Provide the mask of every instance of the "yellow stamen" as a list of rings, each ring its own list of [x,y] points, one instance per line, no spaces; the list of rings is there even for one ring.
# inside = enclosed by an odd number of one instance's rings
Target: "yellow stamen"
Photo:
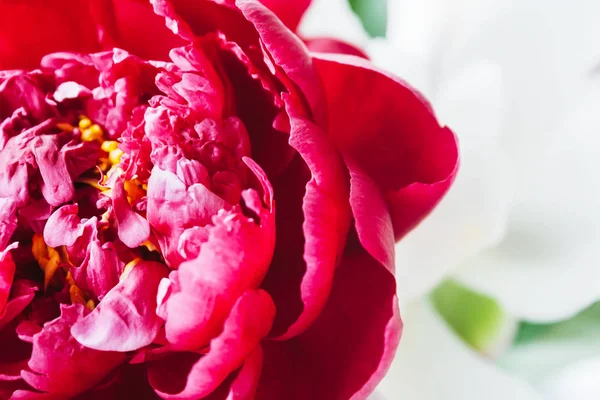
[[[60,129],[64,132],[66,132],[71,133],[74,129],[73,125],[72,125],[68,123],[58,123],[57,126]]]
[[[151,242],[148,240],[146,240],[141,246],[147,247],[146,248],[150,251],[154,251],[159,252],[158,248]]]
[[[34,234],[32,241],[32,254],[44,272],[44,277],[45,289],[53,277],[56,271],[60,266],[62,262],[59,252],[55,249],[46,245],[43,238],[43,235],[39,234]]]
[[[104,192],[108,190],[109,190],[109,188],[105,186],[101,186],[97,179],[93,178],[81,178],[76,180],[76,182],[81,183],[87,184],[93,187],[98,190]]]
[[[74,281],[71,273],[70,270],[67,274],[65,279],[67,283],[71,286],[74,285]]]
[[[93,311],[95,309],[95,305],[94,301],[90,299],[91,300],[88,300],[86,304],[85,304],[87,308],[91,311]]]
[[[71,301],[74,305],[76,303],[84,305],[86,304],[85,295],[83,291],[75,285],[71,285],[69,292],[71,300]]]
[[[109,154],[109,159],[110,163],[114,165],[119,163],[120,161],[121,156],[123,155],[123,151],[117,148],[118,149],[112,150]]]
[[[128,199],[130,203],[140,199],[141,198],[146,195],[146,191],[142,188],[142,184],[136,179],[131,180],[124,181],[124,188],[128,195]]]
[[[108,153],[112,152],[114,150],[118,149],[118,143],[117,141],[107,140],[102,143],[101,148],[104,151]]]
[[[79,129],[83,131],[91,127],[92,123],[92,122],[89,118],[85,117],[81,117],[81,118],[78,125]]]
[[[102,139],[103,133],[102,129],[99,125],[95,124],[88,127],[90,128],[84,129],[82,130],[81,137],[82,141],[86,142],[97,141],[101,141]],[[80,124],[81,126],[81,121]]]

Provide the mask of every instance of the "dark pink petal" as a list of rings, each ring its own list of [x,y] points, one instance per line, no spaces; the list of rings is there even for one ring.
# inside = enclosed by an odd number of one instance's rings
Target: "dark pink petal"
[[[322,86],[307,49],[300,39],[286,28],[277,18],[258,2],[251,0],[237,0],[236,4],[242,12],[247,20],[251,22],[261,38],[265,50],[272,59],[273,64],[277,66],[275,74],[288,88],[294,95],[306,99],[311,110],[313,119],[320,124],[326,120],[326,105],[323,101],[324,97]],[[296,91],[295,84],[301,91]],[[280,0],[281,5],[285,3]],[[294,0],[293,4],[299,2]]]
[[[166,261],[172,268],[176,268],[186,255],[178,253],[178,248],[185,248],[196,241],[184,234],[185,230],[198,226],[202,227],[208,224],[213,216],[220,210],[231,208],[228,204],[202,184],[197,183],[187,187],[174,173],[154,167],[148,183],[148,196],[147,218],[158,239],[161,249]],[[184,239],[189,239],[189,243],[181,242],[182,234]],[[194,244],[199,245],[199,241]]]
[[[305,43],[310,51],[320,53],[330,53],[343,54],[357,56],[362,58],[369,59],[365,52],[359,48],[349,43],[344,42],[336,39],[324,38],[316,38],[312,39],[306,39]]]
[[[121,241],[130,248],[134,248],[139,246],[149,238],[150,234],[150,225],[146,219],[134,211],[127,199],[127,194],[124,188],[123,181],[119,180],[115,184],[112,191],[112,200],[114,213],[118,224],[118,236]]]
[[[156,315],[158,286],[161,279],[167,276],[167,268],[160,263],[148,261],[140,261],[121,278],[121,282],[114,287],[91,313],[74,324],[71,330],[72,335],[78,342],[87,347],[95,350],[127,352],[139,349],[150,344],[156,337],[163,321]]]
[[[268,8],[279,17],[279,18],[291,31],[295,32],[298,25],[304,13],[308,8],[310,6],[311,0],[259,0]]]
[[[268,334],[275,314],[275,307],[269,295],[261,290],[249,290],[240,297],[233,307],[224,325],[222,333],[210,342],[209,352],[190,365],[187,373],[178,369],[174,370],[170,367],[177,363],[177,355],[149,367],[149,381],[159,395],[166,399],[199,399],[211,394],[232,372],[241,367],[249,357],[256,357],[253,353],[260,344],[260,340]],[[251,364],[258,361],[250,359]]]
[[[108,0],[92,2],[92,14],[103,30],[104,36],[102,42],[105,48],[117,47],[125,49],[133,54],[148,60],[168,60],[169,51],[184,44],[182,40],[167,29],[162,18],[154,13],[148,1],[144,0]]]
[[[322,78],[327,96],[329,109],[329,135],[341,152],[349,168],[359,175],[363,174],[372,180],[384,198],[391,202],[388,207],[396,210],[394,193],[415,185],[411,191],[416,197],[413,202],[406,200],[405,204],[418,206],[394,214],[393,224],[396,240],[411,229],[435,206],[445,192],[457,171],[458,159],[456,138],[448,128],[440,127],[429,105],[414,91],[398,79],[376,69],[365,60],[350,56],[314,54],[315,64]],[[360,207],[356,204],[352,204],[360,239],[364,243],[369,239],[364,235],[371,221],[357,214]],[[373,195],[354,188],[355,194],[354,199],[367,199]],[[375,210],[376,215],[383,215],[386,210]],[[369,251],[377,245],[366,245]],[[348,114],[356,117],[347,118]]]
[[[229,390],[227,400],[243,400],[255,398],[255,395],[257,390],[262,369],[264,356],[260,344],[247,358],[238,374],[232,383]]]
[[[19,243],[14,243],[0,251],[0,316],[2,316],[3,312],[11,291],[16,267],[11,254],[11,250],[17,247]]]
[[[4,309],[0,308],[0,330],[12,321],[30,304],[34,297],[35,293],[38,289],[34,282],[25,280],[17,280],[12,284],[11,296],[5,306]]]
[[[357,244],[353,244],[346,253],[341,265],[337,268],[334,282],[328,302],[321,315],[309,329],[301,335],[286,341],[267,341],[262,343],[265,354],[263,371],[257,395],[261,400],[275,400],[282,399],[297,400],[312,399],[353,400],[366,399],[386,372],[393,358],[401,333],[401,322],[398,311],[395,282],[392,274],[372,258]]]
[[[256,216],[256,220],[238,212],[221,210],[212,220],[212,224],[207,226],[208,236],[205,242],[201,244],[197,258],[182,263],[177,271],[171,272],[170,280],[161,282],[159,304],[159,314],[166,320],[165,329],[167,340],[178,348],[194,350],[205,346],[220,330],[228,312],[241,294],[247,290],[259,288],[271,260],[275,243],[275,214],[272,189],[265,175],[251,159],[244,159],[261,183],[263,194],[262,200],[254,189],[243,191],[242,196],[245,206]]]
[[[56,136],[52,135],[40,135],[30,142],[30,147],[35,157],[43,182],[41,189],[43,196],[50,205],[58,206],[71,200],[74,194],[74,185],[68,170],[64,153],[59,150]]]
[[[274,326],[273,335],[288,338],[302,332],[318,316],[324,305],[330,290],[336,265],[344,247],[351,217],[348,202],[348,191],[347,178],[340,157],[321,129],[302,115],[290,96],[284,96],[291,121],[291,132],[290,145],[296,149],[303,159],[299,157],[290,166],[288,170],[273,182],[278,203],[278,228],[275,254],[263,286],[273,297],[279,311]]]
[[[60,208],[53,213],[48,220],[44,228],[44,240],[47,245],[52,247],[67,246],[73,246],[78,238],[81,237],[84,231],[85,223],[81,223],[81,220],[78,215],[78,204],[69,204]]]
[[[116,247],[112,242],[107,242],[103,244],[96,238],[92,237],[87,247],[86,256],[79,267],[71,269],[75,283],[83,290],[88,290],[101,300],[119,281],[119,277],[123,271],[124,266],[124,262],[120,260]]]
[[[12,199],[0,197],[0,249],[4,249],[7,245],[11,237],[17,226],[16,206],[14,201]]]
[[[45,324],[41,332],[33,336],[33,348],[29,365],[30,371],[26,370],[22,371],[22,378],[36,390],[66,397],[72,397],[93,387],[101,381],[112,370],[125,360],[125,355],[117,352],[104,352],[90,349],[83,346],[70,334],[71,328],[75,323],[86,315],[88,311],[84,306],[77,304],[69,306],[61,305],[61,317]]]
[[[0,39],[0,69],[31,69],[37,67],[41,58],[46,54],[59,51],[92,52],[99,50],[97,38],[99,33],[88,9],[89,1],[79,0],[68,0],[55,3],[49,3],[43,0],[30,0],[26,1],[0,1],[0,26],[2,26],[2,35]]]

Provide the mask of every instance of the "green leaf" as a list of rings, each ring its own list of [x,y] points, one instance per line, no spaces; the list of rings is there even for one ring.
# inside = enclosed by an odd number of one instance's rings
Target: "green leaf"
[[[541,324],[524,321],[520,323],[518,333],[515,339],[515,345],[521,345],[540,340],[570,337],[577,337],[582,336],[587,332],[596,332],[600,331],[600,302],[592,305],[575,316],[569,319],[555,323]]]
[[[485,352],[494,346],[497,340],[501,340],[508,317],[496,301],[489,297],[471,290],[455,281],[447,280],[431,292],[431,301],[441,316],[460,337],[478,351]]]
[[[358,16],[368,34],[372,37],[385,37],[387,26],[387,0],[348,0],[352,9]]]

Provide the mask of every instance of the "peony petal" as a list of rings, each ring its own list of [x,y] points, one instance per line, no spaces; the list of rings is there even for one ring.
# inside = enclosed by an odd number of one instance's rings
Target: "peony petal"
[[[223,211],[213,218],[213,225],[209,227],[208,240],[202,244],[197,258],[182,263],[177,271],[171,273],[169,284],[161,284],[161,317],[166,320],[165,328],[167,340],[179,348],[194,350],[205,346],[220,330],[227,313],[241,294],[247,289],[257,289],[263,279],[272,256],[275,239],[274,216],[271,211],[263,210],[259,215],[260,225],[251,219],[239,214]]]
[[[421,301],[405,306],[403,314],[405,328],[398,352],[390,370],[377,389],[386,399],[437,400],[441,398],[473,400],[486,399],[493,400],[518,399],[529,400],[541,400],[540,396],[526,384],[508,376],[490,361],[469,349],[466,344],[453,334],[428,303]]]
[[[34,282],[25,280],[17,280],[12,285],[10,298],[3,309],[0,308],[0,330],[12,321],[30,304],[34,297],[35,293],[38,289]]]
[[[41,189],[43,196],[50,205],[58,206],[67,202],[73,198],[75,190],[74,185],[68,170],[65,155],[59,148],[56,135],[41,135],[32,140],[29,145],[35,157],[43,182]]]
[[[127,193],[124,189],[124,185],[121,180],[114,185],[112,192],[112,199],[114,214],[116,218],[118,226],[118,236],[121,241],[130,248],[134,248],[139,246],[149,238],[150,232],[150,226],[147,220],[133,210],[127,199]]]
[[[148,195],[147,219],[158,238],[164,258],[172,268],[176,268],[182,261],[182,255],[177,253],[177,245],[185,247],[185,243],[180,243],[185,230],[194,226],[205,227],[219,210],[231,208],[226,202],[200,183],[195,183],[188,187],[172,172],[165,171],[155,166],[152,171],[148,184]]]
[[[331,286],[335,267],[344,248],[350,221],[347,181],[339,156],[320,128],[308,119],[303,117],[291,96],[283,96],[291,121],[291,132],[290,145],[298,151],[299,155],[284,174],[273,181],[278,203],[277,224],[278,228],[275,254],[263,286],[272,296],[279,310],[272,335],[284,339],[302,333],[320,313],[327,299]]]
[[[269,295],[261,290],[249,290],[238,299],[226,321],[221,334],[211,341],[208,352],[191,365],[188,374],[183,371],[177,371],[173,377],[173,371],[169,368],[172,363],[177,363],[177,355],[163,363],[157,362],[149,367],[149,379],[150,383],[161,397],[167,399],[197,399],[208,395],[212,392],[235,370],[243,365],[246,359],[253,364],[254,352],[262,338],[268,334],[275,314],[275,307]]]
[[[272,11],[291,31],[295,31],[304,13],[310,5],[311,0],[261,0],[259,1]]]
[[[315,63],[325,85],[330,113],[328,133],[343,155],[350,169],[363,171],[382,190],[390,208],[396,239],[400,238],[417,224],[434,207],[444,194],[453,180],[458,166],[457,143],[450,129],[440,127],[427,103],[411,89],[397,79],[378,71],[366,61],[355,57],[338,55],[314,55]],[[358,218],[356,222],[359,235],[369,221]],[[395,105],[397,111],[390,111],[389,104]],[[346,118],[349,113],[362,118]],[[370,198],[370,194],[356,197]],[[355,212],[358,208],[353,204]]]
[[[84,346],[94,350],[124,352],[137,350],[152,343],[156,337],[163,322],[156,314],[156,301],[159,281],[167,275],[167,269],[160,263],[148,261],[139,261],[130,271],[126,271],[121,281],[111,290],[107,294],[97,307],[87,316],[77,321],[71,329],[71,333],[76,340]]]
[[[242,400],[254,398],[258,385],[264,358],[262,349],[259,345],[247,358],[238,374],[232,383],[226,400]]]
[[[184,44],[182,40],[168,30],[161,17],[154,13],[148,1],[140,0],[108,0],[91,2],[92,14],[103,30],[102,45],[106,48],[119,47],[146,60],[159,60],[164,61],[168,60],[169,51],[174,48],[180,47]]]
[[[369,59],[365,52],[351,44],[338,40],[331,39],[327,38],[315,38],[311,39],[305,40],[305,43],[310,51],[320,53],[331,53],[351,55],[361,57],[367,59]]]
[[[53,321],[46,323],[41,332],[33,336],[33,348],[29,366],[31,371],[23,370],[21,374],[24,380],[36,390],[66,397],[72,397],[96,385],[113,369],[125,360],[125,354],[113,352],[101,352],[84,347],[70,335],[71,326],[86,315],[86,310],[84,306],[78,304],[69,306],[61,306],[61,316]]]
[[[2,26],[2,36],[0,40],[0,69],[31,69],[37,67],[42,57],[49,53],[60,51],[82,52],[86,53],[100,50],[97,38],[99,33],[89,11],[89,1],[69,0],[60,2],[56,4],[49,4],[41,0],[30,0],[28,1],[4,1],[0,3],[0,26]]]
[[[329,399],[364,399],[371,393],[390,365],[400,337],[401,325],[395,293],[394,276],[357,245],[350,247],[337,269],[330,297],[321,315],[307,331],[297,337],[284,341],[270,341],[263,343],[265,354],[264,369],[256,398],[268,400],[284,398],[294,400],[318,398]]]
[[[251,22],[259,35],[269,56],[272,57],[273,63],[285,73],[285,77],[276,71],[275,75],[285,82],[288,78],[300,88],[301,93],[308,103],[313,114],[313,118],[317,123],[321,123],[327,118],[324,114],[323,93],[319,79],[307,50],[301,41],[281,24],[279,20],[259,3],[252,0],[236,0],[236,4],[240,9],[247,20]],[[291,84],[289,90],[300,95]]]
[[[47,245],[51,247],[68,246],[73,246],[79,237],[83,235],[84,230],[86,223],[81,223],[81,220],[78,215],[78,204],[69,204],[60,208],[53,213],[48,220],[44,228],[44,240]]]
[[[18,243],[14,243],[0,251],[0,317],[2,316],[11,291],[16,267],[10,251],[18,246]]]
[[[9,242],[11,237],[17,226],[16,206],[13,200],[8,198],[0,197],[0,249],[5,249]]]

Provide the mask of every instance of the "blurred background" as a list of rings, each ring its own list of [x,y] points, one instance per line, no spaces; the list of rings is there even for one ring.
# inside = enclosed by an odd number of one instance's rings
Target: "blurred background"
[[[458,137],[461,151],[461,169],[453,188],[432,215],[396,246],[396,264],[400,305],[405,327],[397,358],[373,399],[434,400],[509,399],[600,400],[600,180],[597,175],[600,169],[600,0],[314,0],[299,30],[305,38],[332,36],[362,49],[377,66],[392,72],[427,97],[442,123],[451,127]]]

